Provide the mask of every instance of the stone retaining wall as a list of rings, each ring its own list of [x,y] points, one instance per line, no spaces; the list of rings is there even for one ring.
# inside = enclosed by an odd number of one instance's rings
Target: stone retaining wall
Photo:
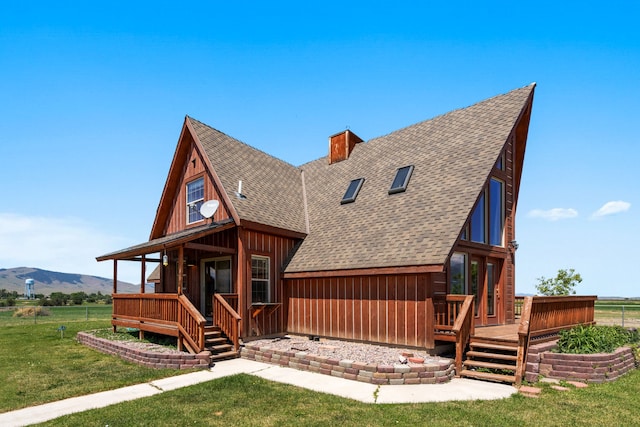
[[[425,363],[421,365],[415,364],[378,365],[362,363],[349,360],[338,360],[327,357],[310,354],[306,352],[283,351],[267,347],[260,347],[247,344],[241,350],[241,357],[247,359],[289,367],[296,369],[324,374],[342,378],[380,385],[389,384],[432,384],[449,382],[455,375],[454,363],[447,359],[439,362]]]
[[[631,347],[622,347],[611,353],[583,354],[563,354],[550,352],[556,346],[556,342],[551,342],[538,345],[531,346],[528,353],[525,379],[530,382],[536,382],[540,376],[564,380],[574,380],[598,383],[613,381],[635,367],[635,362]]]
[[[107,354],[115,355],[125,360],[145,366],[160,369],[164,368],[175,369],[205,369],[209,368],[211,352],[207,351],[196,354],[191,354],[184,352],[160,352],[150,349],[132,348],[126,341],[118,342],[100,338],[84,332],[79,332],[76,337],[78,341],[82,344]]]

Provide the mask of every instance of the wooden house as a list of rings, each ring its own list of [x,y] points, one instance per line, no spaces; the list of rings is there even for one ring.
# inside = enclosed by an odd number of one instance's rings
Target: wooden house
[[[262,152],[192,118],[185,119],[148,242],[98,257],[98,261],[114,260],[113,324],[176,336],[189,351],[200,351],[207,347],[237,351],[241,340],[287,333],[433,349],[440,342],[456,342],[462,350],[478,326],[515,324],[515,216],[535,87],[535,83],[365,142],[349,129],[330,137],[328,156],[297,167]],[[118,294],[116,289],[118,262],[140,262],[142,288],[140,294]],[[146,262],[156,262],[155,293],[145,293]],[[202,205],[214,200],[219,207],[209,219],[201,214]],[[216,343],[208,339],[219,331],[223,333]],[[220,344],[225,338],[231,341],[229,347]]]

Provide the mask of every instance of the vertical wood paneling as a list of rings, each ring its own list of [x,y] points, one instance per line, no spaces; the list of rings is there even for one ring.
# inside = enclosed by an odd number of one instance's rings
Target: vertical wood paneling
[[[425,345],[429,336],[434,334],[424,328],[433,327],[433,321],[428,314],[427,297],[432,294],[429,288],[430,275],[390,275],[388,276],[372,276],[331,278],[293,279],[285,280],[289,306],[287,328],[287,332],[383,343],[421,347]]]

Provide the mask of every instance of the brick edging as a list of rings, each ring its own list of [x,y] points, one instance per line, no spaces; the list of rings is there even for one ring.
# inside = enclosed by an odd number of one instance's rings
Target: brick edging
[[[388,384],[394,385],[407,384],[432,384],[449,382],[455,375],[454,364],[449,360],[419,365],[415,364],[411,365],[406,364],[384,365],[369,364],[348,360],[339,360],[324,356],[313,355],[303,351],[285,351],[267,347],[262,347],[246,344],[241,351],[241,357],[247,359],[288,367],[300,370],[314,372],[346,379],[381,385]]]
[[[551,351],[556,345],[556,341],[531,347],[528,352],[525,379],[530,382],[536,382],[540,376],[564,380],[575,380],[596,383],[608,382],[615,380],[635,367],[635,360],[631,347],[621,347],[611,353],[583,354],[573,354],[555,353]]]
[[[115,355],[125,360],[152,368],[162,369],[166,368],[171,369],[209,369],[211,353],[207,350],[198,354],[180,353],[166,353],[154,352],[153,350],[137,349],[132,348],[124,342],[113,341],[97,337],[85,332],[78,332],[76,338],[78,342],[84,345],[106,354]]]

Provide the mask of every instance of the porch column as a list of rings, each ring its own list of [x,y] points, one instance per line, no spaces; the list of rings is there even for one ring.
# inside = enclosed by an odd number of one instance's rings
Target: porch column
[[[177,291],[178,295],[181,295],[183,290],[183,285],[184,279],[183,281],[184,269],[184,246],[180,245],[178,249],[178,274]]]
[[[117,259],[114,259],[113,262],[114,262],[113,267],[113,294],[116,294],[117,292]]]
[[[146,256],[143,254],[141,258],[141,280],[140,293],[144,294],[145,293],[146,275]]]
[[[117,294],[117,259],[113,259],[113,295]],[[118,302],[112,299],[112,305],[113,303],[112,310],[112,314],[114,311],[114,307],[115,307],[117,303]],[[113,332],[116,333],[117,329],[116,325],[112,325]]]
[[[237,242],[237,265],[237,283],[238,305],[238,313],[241,318],[239,328],[240,337],[249,335],[248,334],[245,329],[249,323],[247,319],[245,319],[248,306],[245,289],[246,289],[246,259],[243,240],[244,236],[243,228],[238,226],[237,231],[238,235]]]

